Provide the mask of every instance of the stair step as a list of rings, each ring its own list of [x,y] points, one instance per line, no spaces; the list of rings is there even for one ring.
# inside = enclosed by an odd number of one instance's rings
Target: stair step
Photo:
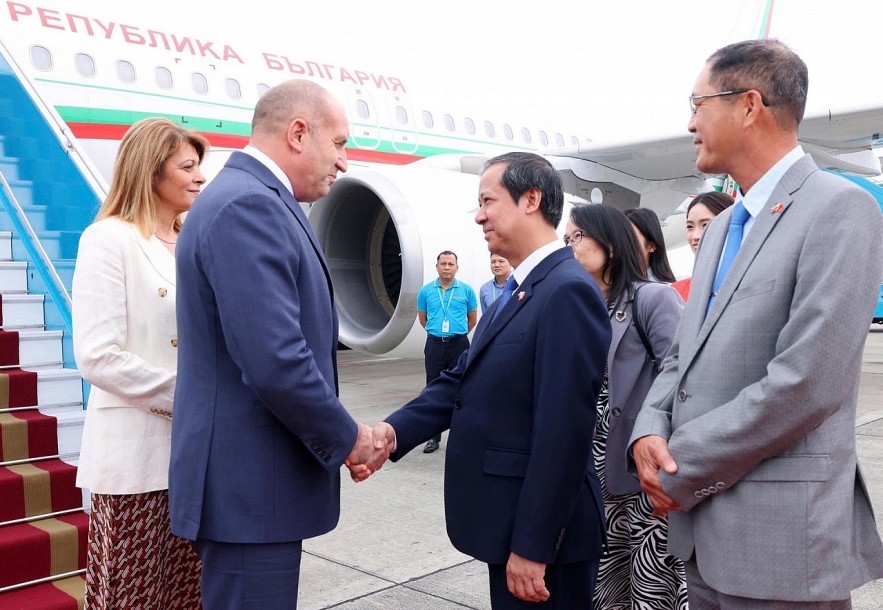
[[[23,583],[21,587],[4,592],[0,592],[0,610],[77,610],[83,607],[83,601],[85,590],[85,574],[76,575],[28,583]]]
[[[42,414],[36,409],[19,409],[0,413],[0,461],[5,462],[13,460],[27,460],[47,456],[57,456],[59,452],[58,439],[59,417]]]
[[[21,330],[19,334],[19,363],[22,368],[34,370],[50,368],[59,368],[63,365],[62,342],[63,331],[55,330],[45,331],[41,330]]]
[[[4,157],[0,152],[0,173],[2,173],[7,182],[10,182],[19,180],[18,165],[18,159],[13,157]]]
[[[38,380],[37,386],[38,404],[44,413],[55,414],[56,411],[69,410],[82,411],[83,389],[82,378],[78,370],[72,369],[59,368],[53,369],[37,370]]]
[[[82,509],[83,501],[82,493],[76,486],[76,467],[58,459],[50,459],[0,468],[0,497],[4,498],[0,506],[0,522],[3,522],[73,509]]]
[[[0,293],[6,294],[23,293],[27,293],[28,289],[27,276],[28,263],[16,261],[0,261]]]
[[[0,297],[0,304],[2,304],[2,330],[11,330],[31,328],[37,328],[42,329],[44,325],[44,294],[11,294]]]
[[[12,261],[12,231],[0,231],[0,261]]]
[[[5,587],[42,578],[66,573],[85,568],[88,525],[88,515],[83,511],[75,513],[13,525],[0,527],[0,587]]]

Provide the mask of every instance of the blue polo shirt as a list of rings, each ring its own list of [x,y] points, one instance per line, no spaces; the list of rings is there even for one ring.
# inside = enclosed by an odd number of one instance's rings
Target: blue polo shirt
[[[484,314],[487,309],[503,292],[503,286],[497,285],[495,277],[480,287],[479,298],[482,314]]]
[[[451,286],[446,290],[442,290],[439,278],[422,287],[418,294],[417,301],[417,310],[426,313],[427,321],[425,329],[428,334],[439,336],[448,336],[468,333],[467,313],[478,309],[478,302],[474,290],[468,285],[455,278]],[[442,326],[445,319],[449,322],[448,332],[442,332]]]

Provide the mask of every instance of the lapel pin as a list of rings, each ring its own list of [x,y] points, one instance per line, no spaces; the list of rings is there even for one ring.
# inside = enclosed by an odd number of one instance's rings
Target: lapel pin
[[[770,212],[773,214],[777,214],[782,212],[784,210],[784,206],[781,202],[776,204],[770,208]]]
[[[615,319],[619,322],[623,322],[626,318],[626,312],[624,311],[616,311],[615,314]]]
[[[518,301],[522,301],[524,299],[525,293],[522,291],[518,293],[517,297]]]

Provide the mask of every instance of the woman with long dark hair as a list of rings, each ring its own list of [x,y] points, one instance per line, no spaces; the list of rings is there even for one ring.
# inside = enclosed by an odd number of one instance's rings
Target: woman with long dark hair
[[[595,609],[632,607],[682,610],[688,607],[683,563],[667,553],[667,518],[653,516],[653,507],[636,480],[626,469],[626,449],[637,414],[671,344],[683,309],[683,301],[669,285],[648,281],[636,237],[628,218],[616,208],[601,204],[573,207],[566,231],[565,242],[572,247],[576,258],[595,279],[607,302],[613,333],[608,355],[607,373],[597,404],[597,421],[593,444],[595,464],[601,481],[607,521],[608,550],[601,560],[594,597]]]

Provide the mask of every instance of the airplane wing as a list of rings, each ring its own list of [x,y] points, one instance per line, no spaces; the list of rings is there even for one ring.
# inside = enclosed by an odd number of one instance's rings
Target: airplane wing
[[[668,137],[620,142],[614,144],[592,143],[548,151],[544,153],[562,174],[566,191],[593,201],[606,201],[623,208],[643,206],[652,208],[664,218],[675,210],[686,197],[708,189],[704,175],[697,171],[691,133],[684,133]],[[798,140],[821,168],[862,176],[875,176],[881,173],[880,161],[874,149],[883,145],[883,106],[842,111],[826,111],[807,116],[801,124]]]

